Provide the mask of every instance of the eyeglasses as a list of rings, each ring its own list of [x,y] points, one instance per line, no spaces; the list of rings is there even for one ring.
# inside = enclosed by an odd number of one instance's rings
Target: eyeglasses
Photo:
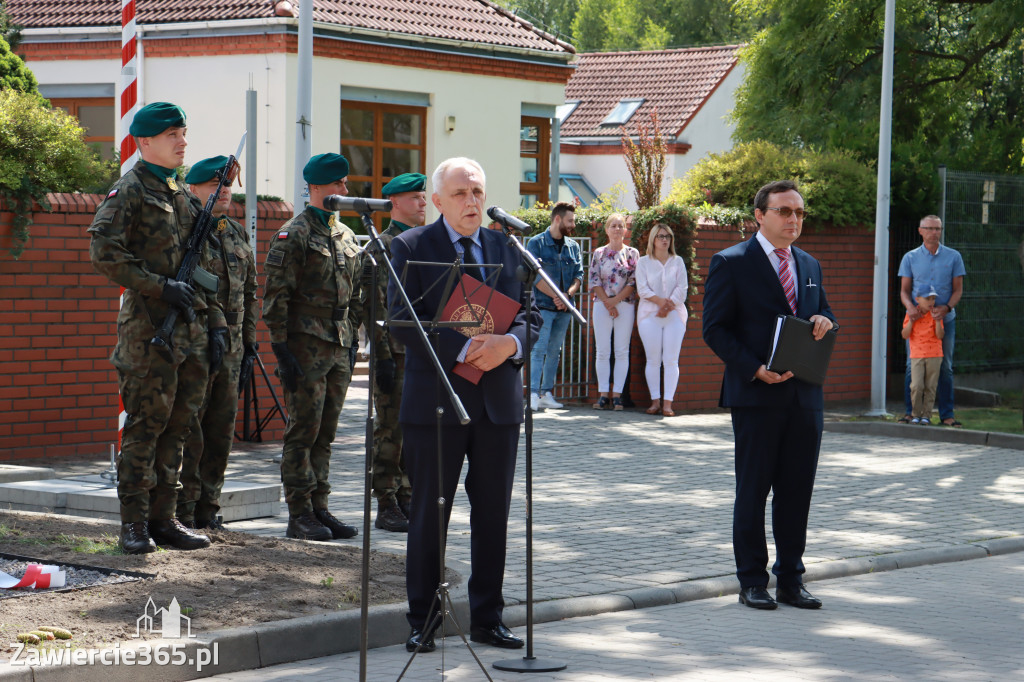
[[[788,207],[768,207],[764,210],[770,210],[777,211],[780,217],[787,220],[790,216],[795,214],[798,220],[802,220],[809,214],[803,209],[792,209]]]
[[[671,240],[671,235],[664,234],[660,234],[655,237],[657,239]]]

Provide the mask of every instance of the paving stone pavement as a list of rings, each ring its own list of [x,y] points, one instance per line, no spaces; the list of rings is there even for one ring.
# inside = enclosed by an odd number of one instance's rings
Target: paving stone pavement
[[[652,418],[640,411],[596,411],[587,406],[535,414],[533,460],[534,599],[541,601],[676,584],[695,579],[733,575],[731,520],[734,489],[733,446],[730,416],[724,412]],[[1024,451],[990,447],[825,431],[809,521],[805,564],[954,546],[996,538],[1024,535]],[[341,520],[361,526],[367,377],[356,377],[350,388],[339,426],[331,468],[331,509]],[[525,438],[521,438],[510,520],[504,595],[508,605],[525,602]],[[237,444],[229,465],[228,478],[279,483],[279,466],[271,461],[281,444]],[[460,484],[450,525],[447,564],[465,578],[469,575],[469,504]],[[288,515],[283,503],[279,516],[227,524],[231,529],[283,537]],[[405,553],[405,535],[371,530],[373,549]],[[362,536],[339,543],[361,547]],[[770,513],[765,515],[771,555]],[[58,469],[58,476],[69,473],[78,466]]]
[[[731,523],[734,483],[731,424],[727,412],[654,418],[637,411],[610,412],[577,407],[534,415],[534,595],[536,601],[591,595],[733,574]],[[810,516],[806,564],[941,547],[1024,534],[1024,452],[999,448],[825,432]],[[362,443],[366,411],[366,379],[361,377],[350,387],[332,463],[332,510],[350,524],[362,515]],[[525,601],[525,444],[522,440],[511,512],[505,594],[508,605]],[[460,485],[450,526],[447,563],[466,578],[469,573],[468,502]],[[250,479],[277,480],[280,474],[269,458],[280,446],[259,446],[233,458],[230,473]],[[287,518],[284,508],[278,517],[229,524],[232,529],[283,536]],[[375,530],[370,534],[373,548],[404,553],[406,536]]]
[[[689,681],[755,680],[759,682],[803,680],[999,681],[1024,679],[1024,647],[1020,647],[1024,623],[1024,597],[1018,587],[1024,582],[1024,551],[1013,554],[821,581],[810,587],[825,602],[821,611],[804,611],[784,606],[773,612],[758,612],[738,604],[734,596],[545,623],[535,626],[534,655],[569,665],[563,672],[523,674],[494,670],[493,661],[521,659],[522,653],[474,645],[492,680],[544,682],[620,682],[628,680]],[[306,682],[359,680],[359,655],[352,653],[208,678],[236,682],[301,680]],[[403,679],[412,682],[467,682],[487,679],[460,640],[446,639],[442,651],[416,656]],[[410,658],[401,645],[370,650],[366,660],[367,681],[395,681]]]

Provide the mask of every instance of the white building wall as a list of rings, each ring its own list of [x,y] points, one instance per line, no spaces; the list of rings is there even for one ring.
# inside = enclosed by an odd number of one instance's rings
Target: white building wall
[[[469,156],[480,162],[487,174],[488,202],[512,209],[519,205],[519,138],[521,103],[559,106],[564,100],[564,85],[497,77],[322,58],[313,59],[313,154],[340,150],[340,90],[343,86],[428,94],[429,100],[426,122],[426,168],[428,177],[439,162],[451,156]],[[209,156],[234,153],[245,126],[245,91],[251,86],[257,91],[258,135],[246,143],[258,145],[258,193],[276,195],[292,201],[295,140],[297,57],[291,54],[241,55],[151,58],[144,53],[138,102],[170,101],[182,107],[187,114],[189,147],[185,158],[188,165]],[[29,64],[42,84],[118,83],[121,64],[116,60],[91,60],[87,61],[35,62]],[[449,133],[445,128],[445,117],[455,116],[455,130]]]

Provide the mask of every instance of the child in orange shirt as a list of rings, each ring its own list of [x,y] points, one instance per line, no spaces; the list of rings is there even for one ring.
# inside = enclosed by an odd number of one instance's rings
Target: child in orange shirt
[[[942,318],[933,318],[931,314],[937,295],[933,287],[921,288],[915,297],[919,310],[925,311],[923,315],[912,323],[908,313],[905,317],[901,337],[909,341],[911,364],[911,397],[913,408],[912,424],[931,425],[930,417],[933,409],[941,364],[943,359],[942,340],[944,336],[944,328]]]

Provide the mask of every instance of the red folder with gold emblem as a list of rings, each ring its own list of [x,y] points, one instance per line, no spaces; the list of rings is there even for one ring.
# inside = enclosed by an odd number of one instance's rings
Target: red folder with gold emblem
[[[455,322],[468,323],[467,325],[454,327],[457,331],[470,338],[482,334],[506,334],[521,307],[519,302],[487,286],[472,276],[463,274],[461,280],[455,287],[440,317],[440,322]],[[454,373],[474,384],[478,383],[484,372],[468,363],[459,362],[453,369]]]

